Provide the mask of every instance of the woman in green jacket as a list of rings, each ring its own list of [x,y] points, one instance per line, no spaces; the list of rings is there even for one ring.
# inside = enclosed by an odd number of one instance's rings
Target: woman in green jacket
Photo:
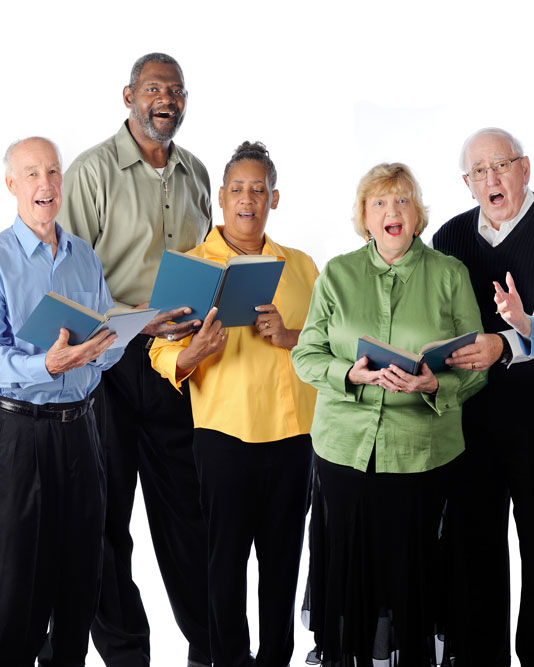
[[[371,371],[367,356],[355,362],[359,337],[366,334],[415,353],[428,341],[447,339],[481,328],[480,314],[466,268],[461,262],[426,247],[418,237],[428,222],[418,183],[404,164],[380,164],[369,171],[360,182],[354,209],[356,230],[369,241],[363,248],[330,260],[316,282],[308,317],[292,356],[299,377],[320,390],[311,433],[316,456],[313,505],[310,532],[310,576],[306,602],[322,665],[332,667],[387,665],[421,667],[450,664],[451,650],[449,628],[440,597],[443,581],[440,542],[448,494],[461,468],[464,445],[461,427],[461,404],[485,384],[485,374],[449,369],[433,374],[426,364],[418,375],[409,375],[396,366]]]

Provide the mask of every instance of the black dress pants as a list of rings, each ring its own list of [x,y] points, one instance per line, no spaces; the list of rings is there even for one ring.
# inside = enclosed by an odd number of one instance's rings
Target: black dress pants
[[[46,645],[40,657],[40,664],[49,667],[79,667],[85,664],[90,628],[96,609],[100,582],[105,504],[105,481],[102,454],[92,410],[74,421],[63,423],[57,419],[37,418],[0,411],[0,664],[4,667],[33,667],[37,656],[46,640]],[[50,633],[47,639],[49,621]]]
[[[91,630],[94,644],[108,667],[145,667],[150,661],[149,626],[139,591],[132,579],[131,559],[133,544],[129,529],[138,472],[140,479],[155,552],[176,621],[190,644],[190,658],[210,664],[207,605],[207,530],[200,507],[198,481],[192,451],[193,429],[188,387],[185,382],[182,395],[165,379],[152,369],[146,346],[149,337],[139,334],[128,346],[122,359],[105,373],[96,395],[95,409],[106,456],[108,495],[105,534],[103,579],[99,608]],[[177,661],[169,655],[169,663]]]
[[[469,595],[466,626],[468,632],[466,657],[460,662],[471,667],[508,667],[511,661],[510,640],[510,583],[508,541],[508,522],[511,497],[520,546],[522,583],[520,608],[516,636],[516,651],[522,667],[534,667],[534,643],[531,638],[534,628],[534,441],[531,419],[527,411],[511,413],[496,401],[492,407],[485,397],[486,389],[468,402],[464,408],[464,431],[466,442],[466,479],[461,489],[460,510],[464,526],[463,542],[467,555],[468,576],[465,587]]]
[[[302,435],[275,442],[249,443],[213,430],[195,429],[194,453],[200,479],[202,506],[209,528],[209,604],[211,651],[214,667],[244,667],[249,664],[249,634],[246,614],[247,564],[253,541],[258,559],[259,575],[258,593],[260,645],[256,660],[258,667],[288,667],[293,650],[294,605],[306,514],[309,506],[312,452],[310,436]]]

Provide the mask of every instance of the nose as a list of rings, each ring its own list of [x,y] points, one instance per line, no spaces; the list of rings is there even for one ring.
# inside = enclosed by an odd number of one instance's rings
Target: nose
[[[241,201],[245,202],[249,202],[252,201],[254,194],[251,188],[243,188],[241,195]]]
[[[46,189],[50,188],[53,181],[53,175],[47,172],[45,172],[40,176],[39,181],[39,185],[42,189]]]
[[[174,102],[174,97],[171,92],[169,88],[162,88],[162,89],[159,96],[160,99],[163,104],[170,104]]]
[[[398,213],[398,204],[396,200],[390,201],[392,200],[390,200],[387,205],[386,211],[388,216],[393,217],[395,217]]]
[[[493,167],[488,167],[486,170],[486,180],[488,185],[493,185],[499,182],[499,177],[497,173],[495,171]]]

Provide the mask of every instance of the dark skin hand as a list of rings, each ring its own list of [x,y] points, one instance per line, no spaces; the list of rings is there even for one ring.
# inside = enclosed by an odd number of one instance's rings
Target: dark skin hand
[[[222,349],[225,345],[228,338],[220,320],[216,320],[218,309],[214,307],[208,313],[199,331],[193,335],[189,346],[178,355],[177,364],[177,372],[189,371],[196,367],[202,360]]]
[[[255,310],[261,313],[257,318],[255,323],[255,327],[258,332],[260,337],[276,346],[285,348],[291,350],[297,344],[299,335],[301,330],[295,329],[287,329],[284,324],[282,317],[274,304],[258,305]]]
[[[117,334],[110,334],[109,330],[103,330],[84,343],[77,345],[69,345],[68,341],[70,333],[67,329],[61,328],[59,336],[46,355],[45,360],[45,365],[48,371],[52,375],[57,375],[73,369],[81,367],[94,360],[104,353],[117,338]]]
[[[175,340],[180,340],[194,333],[202,324],[201,320],[193,320],[181,323],[176,323],[171,321],[192,312],[190,307],[183,307],[160,313],[155,316],[144,328],[141,333],[154,337],[168,338],[168,334],[173,334]],[[148,301],[135,307],[141,309],[148,308]]]

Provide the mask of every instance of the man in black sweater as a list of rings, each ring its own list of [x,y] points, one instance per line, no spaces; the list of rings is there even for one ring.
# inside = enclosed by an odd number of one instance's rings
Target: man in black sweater
[[[474,371],[489,370],[488,386],[464,405],[463,422],[466,445],[467,475],[462,491],[461,510],[464,520],[463,542],[466,551],[468,606],[466,621],[467,638],[466,653],[458,664],[476,667],[508,667],[510,663],[510,579],[507,537],[510,497],[513,503],[522,559],[522,592],[515,647],[522,667],[534,667],[534,643],[531,638],[534,621],[534,436],[530,414],[534,367],[522,354],[517,335],[513,330],[501,331],[503,323],[495,308],[493,280],[505,283],[506,272],[511,271],[527,312],[534,311],[534,196],[528,187],[530,164],[519,142],[505,131],[495,128],[486,128],[469,137],[462,148],[461,163],[465,182],[479,206],[450,220],[433,237],[433,248],[458,257],[468,267],[481,312],[485,333],[478,336],[476,342],[454,353],[451,366]]]

